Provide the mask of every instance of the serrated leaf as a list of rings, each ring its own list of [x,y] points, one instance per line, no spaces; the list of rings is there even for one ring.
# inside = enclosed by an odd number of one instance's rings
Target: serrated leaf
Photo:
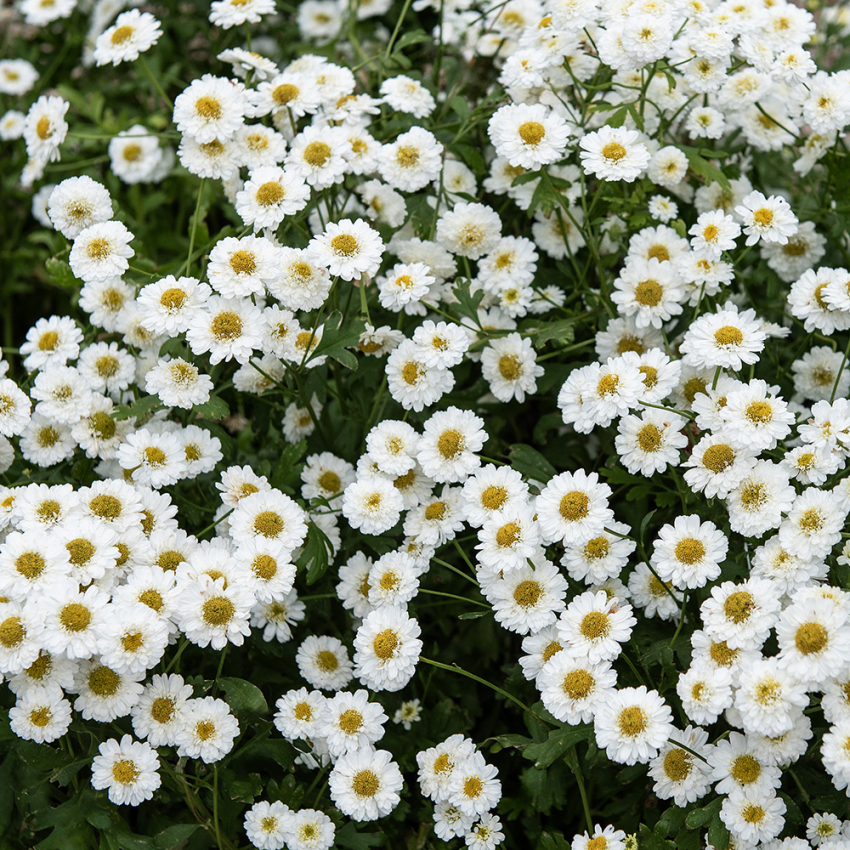
[[[641,850],[676,850],[675,844],[658,833],[651,830],[646,824],[641,824],[639,829],[638,840],[638,845]]]
[[[313,584],[320,579],[329,566],[329,553],[333,552],[333,547],[328,537],[315,523],[311,521],[308,528],[307,539],[302,553],[295,563],[300,568],[307,568],[307,574],[306,581],[308,586]]]
[[[452,291],[458,303],[455,305],[455,309],[461,314],[470,318],[478,325],[478,308],[485,294],[482,288],[473,293],[470,289],[469,281],[461,278],[457,278]]]
[[[707,825],[719,812],[723,799],[718,797],[702,808],[689,812],[685,819],[686,826],[691,829],[696,829]]]
[[[511,466],[522,474],[536,481],[546,482],[557,474],[553,465],[539,452],[530,446],[518,442],[511,447],[509,455]]]
[[[230,406],[219,396],[211,396],[209,400],[193,407],[194,414],[203,416],[205,419],[218,420],[226,417],[230,415]]]
[[[536,345],[540,347],[550,340],[554,340],[562,344],[568,344],[573,341],[575,332],[574,327],[574,320],[570,319],[563,319],[548,324],[541,327],[534,334]]]
[[[349,821],[340,829],[336,833],[335,840],[336,846],[346,848],[353,850],[368,850],[368,848],[385,843],[382,833],[365,833],[358,832],[357,828],[353,822]]]
[[[68,263],[55,258],[50,258],[45,262],[45,266],[49,279],[60,286],[71,289],[76,289],[81,286],[81,282],[75,276]]]
[[[225,700],[236,714],[245,713],[263,714],[268,712],[268,705],[262,692],[257,686],[246,680],[232,677],[221,677],[216,680],[218,685],[225,694]]]
[[[725,192],[731,192],[731,188],[729,180],[723,172],[702,156],[698,150],[688,147],[680,147],[688,159],[689,167],[697,174],[703,177],[709,182],[717,182]]]
[[[303,440],[293,445],[289,444],[284,446],[281,452],[270,481],[273,487],[280,489],[284,487],[289,483],[299,480],[300,475],[299,462],[306,451],[307,441]]]
[[[136,400],[131,406],[119,406],[114,409],[111,415],[115,420],[123,420],[134,417],[138,419],[143,417],[149,412],[163,406],[158,396],[154,395],[149,395]]]
[[[592,731],[590,724],[581,724],[577,726],[562,727],[551,732],[547,741],[543,743],[530,745],[523,751],[523,757],[534,761],[537,769],[544,770],[558,760],[564,757],[569,750],[578,743],[588,738]]]

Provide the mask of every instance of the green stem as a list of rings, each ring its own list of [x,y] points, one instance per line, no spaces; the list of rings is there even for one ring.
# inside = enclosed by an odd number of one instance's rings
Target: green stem
[[[190,233],[189,247],[188,254],[185,266],[187,277],[190,273],[192,257],[202,198],[205,182],[205,178],[201,178],[199,187],[197,200]]]
[[[578,754],[574,745],[572,749],[573,756],[577,765],[573,772],[578,785],[588,831],[592,836],[594,827],[589,804],[587,793],[584,782],[583,775],[578,760]]]
[[[152,72],[145,59],[143,54],[139,54],[138,61],[145,73],[150,80],[156,91],[171,110],[175,107],[172,101],[165,92],[161,84]]]
[[[466,603],[470,603],[486,609],[490,611],[490,606],[485,603],[481,602],[454,594],[438,591],[428,589],[420,588],[420,593],[445,597]]]
[[[847,345],[845,348],[843,359],[834,383],[833,386],[830,397],[830,404],[832,404],[834,400],[842,374],[844,370],[848,359],[848,355],[850,355],[850,339],[848,339]]]
[[[524,711],[536,716],[530,707],[506,691],[494,684],[465,670],[456,664],[449,665],[420,656],[419,660],[427,664],[443,669],[460,674],[488,687],[513,702]]]

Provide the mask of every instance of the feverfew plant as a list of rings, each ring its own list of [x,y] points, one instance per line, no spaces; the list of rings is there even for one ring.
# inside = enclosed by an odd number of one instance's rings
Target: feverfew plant
[[[536,850],[797,850],[850,845],[850,406],[849,9],[840,3],[551,0],[300,0],[158,0],[20,1],[5,11],[0,106],[3,343],[0,388],[0,846],[14,848],[190,848],[532,847]]]

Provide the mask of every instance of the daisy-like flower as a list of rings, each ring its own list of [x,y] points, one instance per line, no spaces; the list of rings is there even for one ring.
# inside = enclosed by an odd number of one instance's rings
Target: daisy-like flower
[[[404,785],[401,773],[388,751],[365,748],[344,754],[336,763],[328,778],[331,798],[343,814],[358,822],[375,820],[390,813],[400,801],[399,792]]]
[[[266,165],[252,170],[242,189],[237,193],[235,201],[236,210],[246,225],[252,225],[255,233],[263,228],[276,229],[286,216],[294,215],[305,207],[310,197],[309,188],[301,176],[291,170],[287,170],[275,165]]]
[[[728,669],[710,665],[695,659],[690,668],[678,677],[676,689],[686,715],[697,724],[712,724],[717,720],[721,713],[731,706],[733,701],[732,676]]]
[[[461,363],[470,343],[470,337],[468,331],[460,325],[441,321],[437,323],[427,319],[414,330],[413,341],[418,346],[420,359],[424,366],[448,369]]]
[[[478,560],[483,566],[495,571],[510,572],[527,566],[527,561],[538,553],[540,548],[539,532],[536,526],[534,509],[528,505],[518,505],[492,513],[484,522],[478,533],[479,542],[476,547]]]
[[[319,730],[324,726],[327,698],[319,691],[308,691],[305,687],[297,690],[290,690],[276,701],[277,712],[274,717],[275,727],[287,738],[291,740],[300,740],[313,739],[319,737]]]
[[[476,453],[482,449],[487,437],[483,427],[484,421],[470,411],[460,409],[453,406],[446,410],[433,414],[425,423],[422,436],[419,441],[416,458],[427,476],[437,482],[455,482],[465,480],[481,463]]]
[[[744,223],[744,232],[747,236],[746,245],[750,246],[762,241],[786,244],[789,238],[797,232],[798,222],[787,201],[778,196],[765,197],[761,192],[753,191],[745,197],[740,205],[735,207],[735,211]]]
[[[613,691],[597,708],[594,719],[594,726],[597,745],[605,750],[610,760],[624,764],[646,763],[655,757],[673,733],[671,710],[658,693],[642,686],[638,688],[627,688]]]
[[[496,621],[505,628],[519,634],[535,632],[554,623],[558,614],[564,610],[564,600],[567,590],[567,582],[551,562],[544,560],[534,568],[524,565],[506,572],[503,578],[496,580],[486,592],[489,600],[493,606]]]
[[[475,527],[480,527],[490,518],[500,511],[514,509],[527,503],[528,486],[517,471],[508,466],[497,467],[489,464],[479,468],[466,480],[461,491],[466,522]]]
[[[342,181],[347,169],[347,163],[345,155],[348,151],[348,142],[345,131],[340,128],[308,126],[295,137],[286,158],[286,166],[301,177],[310,186],[317,190],[324,189]]]
[[[134,742],[130,735],[124,735],[120,742],[115,739],[109,739],[101,744],[92,764],[92,786],[96,789],[106,789],[110,801],[118,805],[138,805],[142,802],[150,799],[162,782],[158,772],[159,760],[155,751],[148,742]]]
[[[23,130],[28,157],[40,163],[52,162],[59,159],[59,147],[64,140],[69,126],[64,118],[70,104],[61,97],[41,95],[27,113]]]
[[[388,605],[404,606],[416,596],[419,588],[419,572],[413,558],[405,552],[398,551],[385,554],[374,563],[365,580],[369,588],[367,598],[372,609]]]
[[[176,604],[181,629],[189,640],[202,648],[211,645],[213,649],[220,650],[229,642],[240,647],[250,632],[248,621],[254,600],[251,594],[238,584],[228,583],[224,577],[216,578],[211,575],[200,575],[197,580],[188,582],[181,590]]]
[[[384,102],[394,110],[408,113],[417,118],[424,118],[431,114],[436,104],[432,95],[420,82],[405,75],[399,75],[385,80],[380,87],[380,93]]]
[[[323,233],[313,238],[309,244],[307,251],[311,260],[328,269],[330,274],[350,281],[360,278],[364,275],[374,276],[380,265],[384,247],[381,237],[363,220],[344,219],[338,222],[329,222]],[[361,280],[361,286],[366,284]]]
[[[416,454],[419,443],[419,434],[406,422],[394,420],[385,420],[373,428],[366,437],[366,448],[369,456],[377,465],[380,472],[393,477],[408,473],[416,464]]]
[[[98,223],[110,220],[113,213],[110,193],[102,184],[87,176],[78,176],[64,179],[53,190],[48,200],[48,214],[53,226],[69,240],[73,240],[86,228]]]
[[[588,133],[580,141],[580,159],[585,172],[604,180],[622,180],[632,183],[647,167],[651,158],[648,148],[641,142],[639,133],[634,130],[604,126],[600,130]]]
[[[709,498],[716,496],[724,498],[735,489],[747,473],[755,466],[756,456],[753,451],[736,447],[726,442],[722,435],[714,436],[709,434],[703,437],[694,447],[689,458],[683,464],[687,468],[684,474],[685,481],[694,492],[702,492]]]
[[[615,445],[625,467],[632,473],[640,473],[648,477],[657,472],[662,472],[669,465],[674,466],[678,465],[681,450],[688,446],[688,439],[681,431],[687,426],[687,421],[677,414],[648,408],[640,416],[630,415],[622,417],[619,424]]]
[[[592,664],[585,658],[577,658],[568,650],[556,652],[540,671],[537,681],[544,707],[559,720],[574,725],[591,722],[598,707],[613,695],[618,675],[608,662]]]
[[[625,316],[633,317],[637,327],[641,328],[650,325],[656,328],[661,328],[662,324],[683,311],[684,292],[678,276],[670,263],[661,263],[654,256],[647,260],[639,257],[631,257],[615,281],[611,298],[620,313]]]
[[[453,209],[441,215],[437,222],[436,237],[438,242],[453,254],[475,260],[493,251],[498,244],[501,237],[502,222],[497,213],[490,207],[477,203],[456,203]]]
[[[699,727],[688,726],[684,731],[675,733],[676,740],[685,745],[687,750],[678,744],[670,741],[662,747],[658,755],[650,762],[649,773],[654,782],[653,792],[661,799],[673,799],[675,805],[684,807],[702,797],[709,791],[711,785],[710,772],[705,762],[694,755],[694,751],[702,755],[707,751],[708,733]]]
[[[398,522],[404,503],[402,495],[389,479],[374,475],[357,479],[346,487],[343,493],[342,511],[352,528],[359,529],[364,533],[376,535],[388,530]]]
[[[574,657],[588,660],[592,664],[611,661],[621,654],[623,643],[628,640],[636,621],[628,604],[621,605],[617,597],[609,598],[605,592],[590,590],[573,598],[560,618],[558,624],[559,638],[570,650]]]
[[[736,487],[726,497],[731,529],[746,536],[757,536],[780,525],[782,515],[790,510],[797,494],[790,482],[790,477],[786,469],[780,465],[764,460],[757,460],[744,475]]]
[[[239,725],[237,719],[231,714],[228,704],[220,699],[206,697],[187,701],[180,715],[181,721],[177,737],[178,755],[182,757],[199,758],[206,764],[217,762],[232,749],[234,740],[239,733]]]
[[[169,639],[169,629],[165,621],[148,606],[138,602],[122,610],[122,616],[104,624],[98,637],[98,646],[102,662],[119,673],[129,675],[143,675],[148,669],[153,668],[163,655]]]
[[[487,764],[482,754],[476,751],[465,759],[455,764],[448,782],[448,801],[455,806],[465,815],[472,817],[479,816],[497,805],[502,795],[501,783],[495,766]]]
[[[48,365],[64,365],[69,360],[75,359],[79,354],[83,335],[72,318],[65,316],[52,316],[47,319],[41,318],[27,331],[26,340],[20,347],[20,352],[24,358],[24,367],[29,371],[43,368]]]
[[[842,667],[850,649],[850,632],[847,628],[847,612],[839,610],[829,599],[810,599],[790,604],[780,615],[776,630],[780,652],[778,657],[781,667],[797,680],[812,688],[820,689],[836,670]]]
[[[661,580],[668,582],[681,589],[701,587],[718,577],[728,549],[728,541],[712,522],[701,522],[698,515],[678,516],[672,525],[663,526],[655,543],[651,562]]]
[[[133,481],[158,489],[175,483],[186,475],[187,468],[184,449],[176,433],[165,431],[156,433],[144,428],[128,435],[118,448],[117,459],[122,468],[129,471]]]
[[[570,132],[567,122],[559,115],[542,104],[509,104],[498,109],[489,121],[488,134],[498,154],[506,159],[511,166],[534,170],[543,165],[551,164],[563,158]]]
[[[741,232],[741,228],[732,216],[727,215],[722,208],[702,213],[688,232],[692,237],[691,244],[694,249],[708,255],[713,259],[718,259],[723,251],[732,251],[737,246],[735,241]]]
[[[287,846],[293,850],[328,850],[333,846],[335,837],[335,826],[329,817],[320,811],[312,809],[302,809],[287,818],[285,829]]]
[[[71,706],[68,700],[64,699],[60,687],[34,684],[19,692],[16,704],[9,709],[8,715],[12,732],[20,738],[41,743],[51,743],[65,735],[70,725],[72,717]]]
[[[247,363],[255,350],[261,347],[262,314],[259,309],[246,299],[229,299],[212,295],[201,310],[192,316],[185,336],[194,354],[208,354],[212,365],[233,359],[242,364]]]
[[[338,639],[328,636],[310,636],[302,642],[296,654],[296,662],[302,676],[313,686],[325,690],[338,690],[346,686],[352,677],[352,668],[347,649]]]
[[[240,500],[229,520],[230,531],[233,539],[239,543],[247,543],[258,536],[267,541],[279,542],[289,553],[301,545],[307,532],[304,512],[295,501],[276,489],[271,489],[266,491],[254,493]]]
[[[260,850],[283,850],[288,832],[288,826],[293,815],[289,807],[279,801],[272,802],[262,801],[255,804],[246,812],[243,823],[248,839],[252,845]],[[230,5],[230,0],[221,0],[214,5]]]
[[[50,653],[63,653],[70,659],[91,657],[97,651],[100,630],[110,615],[108,595],[95,585],[91,585],[82,593],[74,580],[64,577],[46,587],[42,596],[44,630],[42,638],[42,647]]]
[[[30,420],[31,403],[27,395],[20,390],[15,382],[7,378],[0,378],[0,434],[8,437],[19,436],[25,429]]]
[[[779,527],[779,539],[784,548],[793,555],[809,560],[825,558],[840,539],[847,513],[846,509],[836,503],[832,495],[814,487],[808,487],[795,499],[787,517]]]
[[[185,683],[182,676],[173,675],[153,675],[150,682],[145,688],[131,712],[134,733],[140,738],[146,739],[152,747],[167,746],[175,746],[180,728],[182,710],[192,696],[193,688]]]
[[[720,811],[720,818],[736,839],[754,846],[762,842],[767,843],[781,832],[785,824],[786,805],[782,799],[775,796],[757,792],[752,793],[742,792],[724,798]]]
[[[269,292],[289,310],[310,310],[319,307],[326,299],[332,284],[331,278],[326,269],[313,262],[305,250],[285,247],[276,250],[276,275],[265,282]]]
[[[143,678],[144,672],[134,675],[119,672],[107,666],[97,659],[90,659],[81,665],[74,688],[80,694],[74,704],[75,710],[79,711],[84,719],[94,719],[105,723],[128,714],[141,695],[143,687],[137,680]]]
[[[730,649],[760,649],[775,624],[779,610],[779,596],[774,586],[769,580],[761,578],[750,578],[739,584],[728,581],[712,588],[710,597],[701,604],[701,614],[706,634],[712,639],[725,642]]]
[[[419,640],[420,628],[418,622],[409,616],[403,608],[394,606],[385,606],[369,613],[363,621],[355,637],[354,673],[363,684],[373,690],[397,691],[405,686],[413,675],[423,643]]]
[[[608,506],[608,497],[612,494],[609,486],[600,482],[596,472],[588,474],[579,469],[574,473],[564,472],[551,479],[535,502],[542,539],[546,542],[561,542],[567,545],[580,545],[602,533],[604,527],[613,520],[613,512]]]
[[[115,67],[122,62],[136,60],[141,53],[146,51],[158,41],[162,34],[159,22],[153,15],[133,8],[118,15],[113,25],[98,36],[94,49],[93,57],[98,67],[111,62]]]
[[[136,254],[129,244],[135,236],[121,223],[116,221],[107,221],[93,224],[80,232],[74,240],[68,261],[76,277],[86,282],[95,282],[121,276],[128,268],[128,259]]]
[[[739,447],[756,451],[774,449],[779,439],[783,439],[789,434],[795,418],[783,399],[775,395],[774,390],[764,380],[756,379],[729,392],[726,397],[726,403],[721,412],[722,420],[727,426],[728,439]]]
[[[136,300],[141,324],[152,333],[174,336],[187,330],[193,318],[201,307],[209,298],[211,290],[207,284],[190,277],[182,277],[178,279],[170,275],[154,283],[146,286],[140,291]]]
[[[427,367],[421,360],[420,347],[411,339],[406,339],[389,354],[386,365],[388,388],[392,397],[407,410],[411,409],[418,412],[433,404],[453,388],[455,381],[453,374],[447,369]]]
[[[260,22],[262,16],[273,13],[275,9],[274,0],[240,0],[236,2],[232,0],[215,0],[211,5],[209,17],[211,23],[226,30],[243,24]]]
[[[382,179],[392,188],[407,192],[414,192],[420,190],[439,177],[442,167],[443,145],[437,141],[433,134],[421,127],[417,126],[399,135],[393,143],[382,145],[377,154],[377,169]],[[374,209],[375,199],[383,206],[380,194],[374,194],[369,203]]]
[[[750,575],[768,578],[773,581],[781,592],[787,595],[791,595],[801,588],[811,585],[815,580],[825,578],[828,570],[822,559],[809,560],[793,555],[783,547],[778,535],[774,535],[754,551]]]
[[[758,660],[739,673],[740,684],[735,697],[735,707],[740,713],[745,730],[771,736],[778,736],[793,728],[795,714],[808,706],[808,697],[804,686],[782,667],[778,658],[773,657]]]
[[[758,360],[758,353],[763,349],[766,335],[753,310],[739,311],[730,301],[714,313],[705,313],[689,326],[680,350],[687,362],[698,368],[713,368],[718,366],[736,371],[741,370],[744,364],[755,364]]]
[[[178,357],[172,360],[163,358],[159,360],[157,365],[148,371],[145,377],[145,392],[158,395],[163,404],[169,407],[177,407],[188,409],[209,400],[213,385],[212,379],[207,375],[200,372],[197,366]]]
[[[348,753],[371,748],[384,734],[384,725],[388,719],[379,703],[370,703],[368,691],[360,689],[354,693],[340,692],[326,702],[323,723],[319,726],[318,734],[327,739],[328,750],[333,760]]]
[[[175,98],[173,119],[179,131],[190,136],[199,144],[207,144],[219,139],[230,139],[243,124],[247,103],[242,85],[223,78],[207,74],[196,79]]]
[[[263,294],[267,284],[275,281],[279,274],[279,252],[269,240],[248,235],[242,238],[227,237],[216,244],[210,254],[207,272],[211,284],[219,294],[229,298],[246,297]]]
[[[412,700],[403,702],[392,718],[395,724],[401,724],[406,731],[410,731],[414,722],[418,722],[421,718],[421,704],[419,699]]]
[[[627,564],[629,555],[635,550],[637,543],[627,537],[631,529],[626,525],[612,520],[601,534],[580,545],[567,545],[561,562],[572,579],[590,584],[599,584],[617,576]]]
[[[425,263],[399,263],[392,267],[388,272],[377,279],[378,295],[381,306],[394,312],[404,311],[409,314],[414,311],[424,310],[420,303],[430,292],[436,281]]]
[[[779,787],[781,780],[781,770],[774,765],[763,763],[753,751],[752,745],[745,736],[733,731],[726,740],[720,740],[707,754],[713,778],[717,783],[716,789],[719,793],[732,794],[743,792],[751,794],[762,793],[770,796]]]
[[[543,367],[536,364],[535,352],[530,339],[521,337],[518,333],[513,333],[493,340],[482,351],[481,356],[482,374],[487,381],[494,396],[505,403],[514,399],[523,402],[527,393],[534,394],[537,389],[537,379],[543,375],[544,371]]]

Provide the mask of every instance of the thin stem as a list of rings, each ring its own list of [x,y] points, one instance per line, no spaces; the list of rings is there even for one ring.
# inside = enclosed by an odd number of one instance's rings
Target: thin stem
[[[222,845],[218,813],[218,765],[217,762],[214,766],[213,799],[213,821],[217,844],[220,849]]]
[[[460,674],[480,683],[490,688],[516,704],[523,710],[535,716],[531,708],[511,694],[494,684],[465,670],[456,664],[449,665],[420,656],[419,660],[427,664],[443,669]]]
[[[420,588],[419,592],[422,593],[444,597],[452,599],[466,603],[470,603],[486,609],[490,611],[490,607],[488,604],[454,594],[438,591],[428,589]]]
[[[592,835],[594,828],[593,822],[590,810],[589,802],[580,765],[578,765],[578,754],[574,745],[572,749],[574,757],[578,766],[573,772],[578,785],[587,826],[588,833]]]
[[[171,110],[175,107],[172,101],[165,92],[161,84],[151,70],[146,61],[143,54],[139,54],[138,61],[145,73],[149,78],[156,91]]]
[[[197,200],[190,233],[189,247],[188,254],[185,266],[187,277],[190,272],[196,232],[205,182],[205,178],[201,178],[199,187]]]
[[[468,581],[478,587],[478,582],[467,574],[447,562],[435,557],[431,560],[441,565],[454,572]],[[299,598],[303,599],[306,597],[301,597]]]
[[[843,359],[835,380],[830,397],[830,404],[832,404],[834,400],[842,374],[845,368],[850,352],[850,339],[848,340],[847,346],[845,348]]]
[[[234,509],[231,509],[217,519],[212,523],[206,527],[196,535],[199,538],[204,534],[212,529],[225,519],[231,514],[233,513]]]

